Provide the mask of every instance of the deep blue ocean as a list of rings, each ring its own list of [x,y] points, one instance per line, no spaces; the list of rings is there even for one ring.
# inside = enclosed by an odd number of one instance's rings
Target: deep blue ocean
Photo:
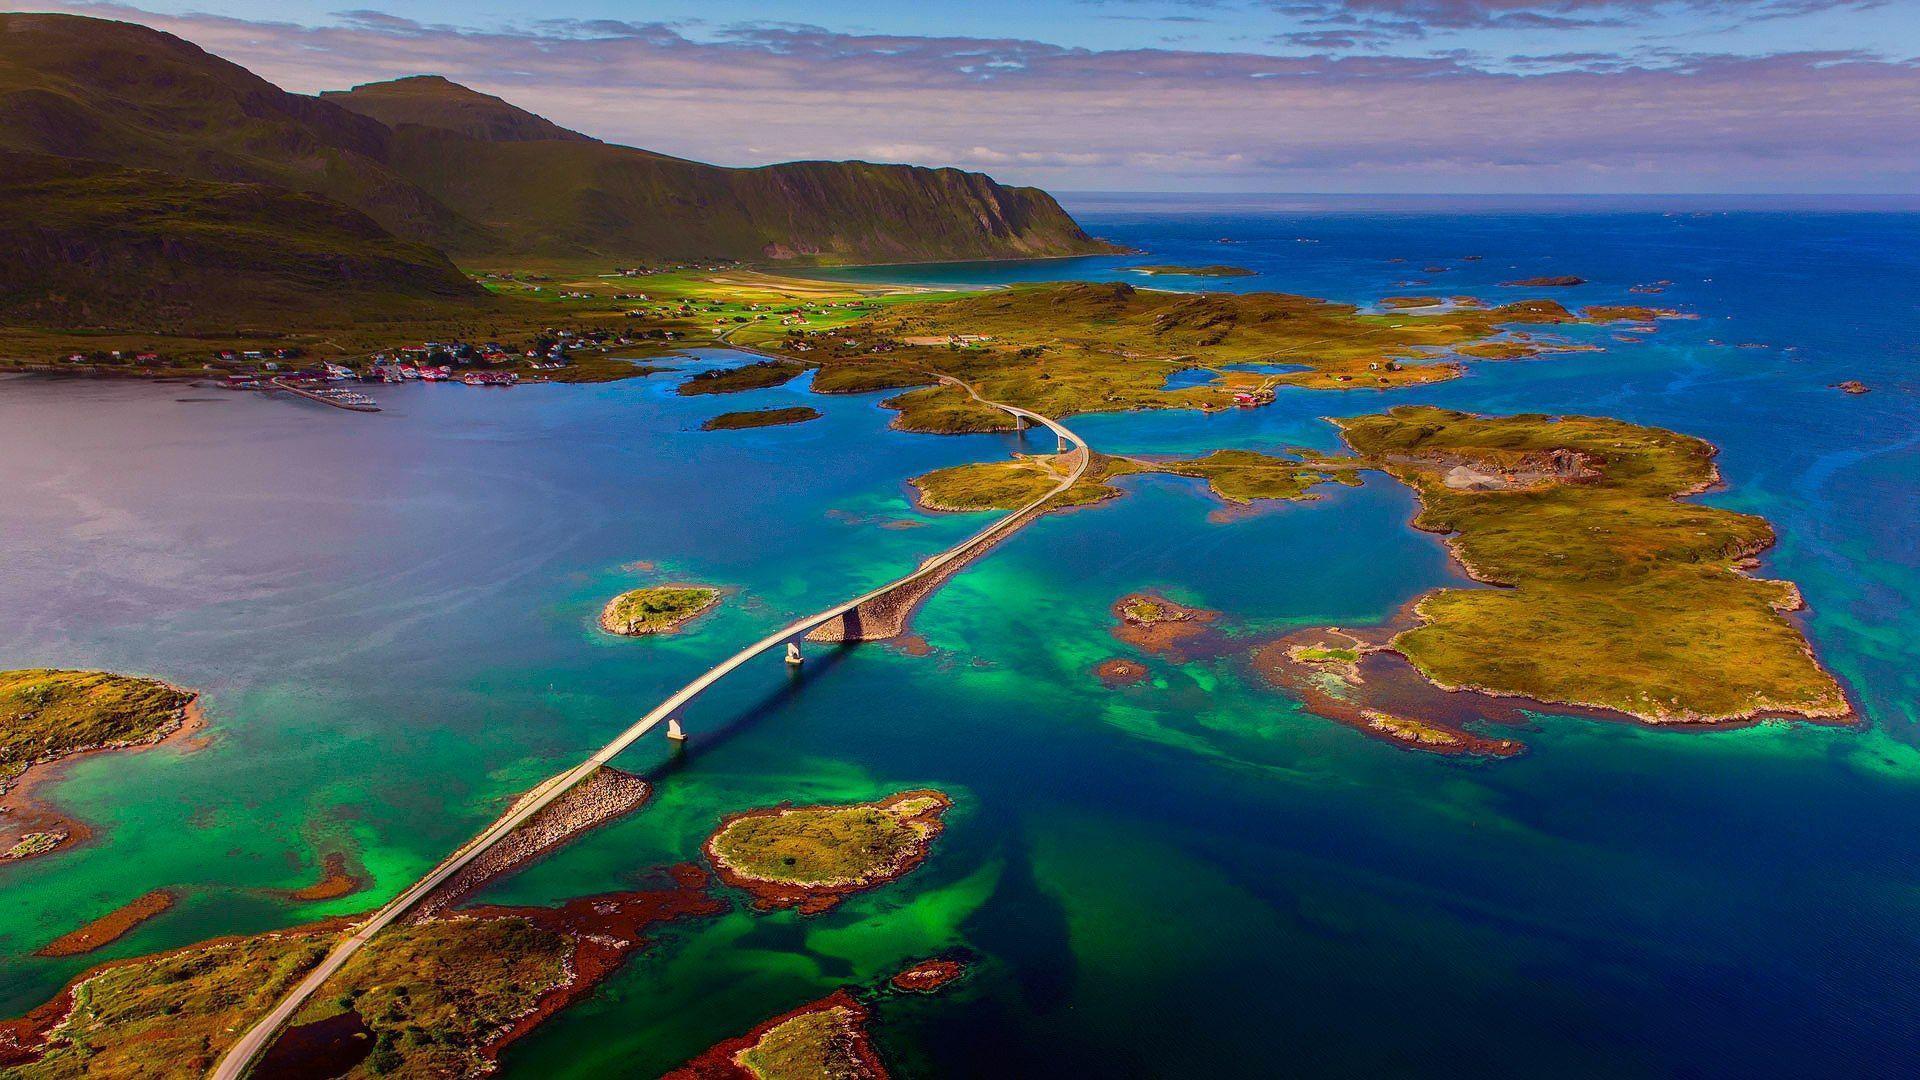
[[[1461,380],[1407,391],[1284,391],[1268,409],[1081,416],[1073,427],[1103,452],[1339,446],[1325,419],[1422,401],[1483,412],[1597,413],[1688,432],[1719,445],[1726,485],[1704,499],[1769,518],[1781,537],[1758,572],[1800,584],[1807,635],[1862,711],[1855,728],[1778,724],[1700,733],[1542,714],[1517,732],[1527,752],[1500,762],[1410,753],[1309,714],[1229,661],[1152,665],[1148,684],[1111,692],[1089,672],[1115,654],[1108,604],[1143,587],[1220,610],[1238,633],[1378,621],[1424,591],[1462,581],[1439,538],[1409,529],[1414,499],[1383,476],[1315,501],[1229,516],[1191,480],[1133,477],[1125,499],[1044,519],[953,579],[916,618],[931,656],[871,645],[816,659],[796,681],[776,662],[741,673],[690,712],[687,756],[644,745],[620,763],[661,780],[650,806],[489,891],[489,901],[537,904],[630,885],[656,865],[691,858],[722,813],[784,800],[842,800],[934,785],[958,803],[928,864],[821,917],[731,913],[666,931],[655,948],[506,1055],[506,1077],[644,1077],[840,986],[871,987],[909,960],[960,947],[977,959],[973,976],[938,998],[876,998],[875,1038],[900,1076],[1911,1076],[1920,1052],[1920,201],[1897,200],[1338,198],[1081,195],[1063,200],[1090,231],[1145,250],[1140,256],[843,271],[841,277],[967,285],[1073,278],[1178,288],[1273,289],[1362,304],[1409,293],[1517,298],[1502,280],[1570,273],[1589,283],[1551,294],[1567,304],[1648,303],[1694,314],[1647,335],[1567,328],[1600,351],[1474,365]],[[675,396],[673,373],[602,386],[375,388],[387,411],[370,418],[169,386],[0,382],[0,449],[11,477],[0,525],[0,665],[102,666],[155,673],[207,691],[211,746],[83,762],[58,793],[102,834],[74,851],[0,871],[0,1013],[29,1009],[89,961],[30,958],[45,941],[156,886],[182,889],[183,903],[102,954],[127,955],[369,907],[407,884],[537,779],[580,758],[708,662],[782,621],[886,579],[981,523],[914,509],[906,477],[1019,448],[1012,436],[935,437],[892,432],[878,397],[814,397],[803,381],[722,400]],[[689,578],[736,588],[723,609],[669,640],[608,640],[592,624],[607,595],[649,581]],[[343,850],[375,877],[372,891],[331,903],[293,904],[268,891],[309,883],[327,850]],[[810,403],[827,416],[792,428],[702,433],[713,412]],[[1219,281],[1130,274],[1141,263],[1233,263],[1258,273]],[[682,369],[738,361],[709,350]]]

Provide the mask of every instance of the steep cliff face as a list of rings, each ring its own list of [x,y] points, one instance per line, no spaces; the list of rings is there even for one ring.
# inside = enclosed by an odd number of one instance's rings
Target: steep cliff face
[[[0,301],[0,319],[18,323],[78,327],[107,326],[168,332],[347,323],[382,318],[436,315],[490,301],[439,252],[425,244],[397,239],[363,214],[320,197],[260,184],[207,181],[96,162],[0,150]]]
[[[391,158],[395,168],[447,205],[481,225],[494,247],[545,256],[594,253],[617,257],[673,259],[733,258],[746,260],[808,258],[841,263],[1092,254],[1112,249],[1089,238],[1049,195],[1037,189],[1002,186],[981,174],[859,162],[799,162],[752,169],[728,169],[597,142],[491,142],[411,123],[394,129]]]

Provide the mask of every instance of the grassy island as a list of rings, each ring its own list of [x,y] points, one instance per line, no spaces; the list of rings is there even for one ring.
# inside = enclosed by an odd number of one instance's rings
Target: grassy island
[[[691,376],[677,387],[677,393],[686,396],[735,393],[778,386],[790,381],[806,370],[805,365],[794,362],[771,359],[736,367],[699,372]]]
[[[1053,505],[1059,508],[1084,505],[1119,496],[1123,492],[1108,481],[1119,476],[1142,473],[1160,473],[1207,480],[1211,492],[1228,503],[1245,504],[1258,499],[1300,500],[1314,498],[1309,489],[1324,482],[1358,483],[1351,471],[1332,471],[1295,459],[1242,450],[1221,450],[1197,459],[1162,462],[1097,454],[1087,473]],[[1066,473],[1057,456],[1021,455],[1010,461],[974,463],[940,469],[910,480],[923,508],[940,511],[1014,510],[1031,502],[1055,486]]]
[[[1453,378],[1462,370],[1457,362],[1437,358],[1444,349],[1486,340],[1512,324],[1565,324],[1579,321],[1565,307],[1548,300],[1528,300],[1496,307],[1422,314],[1362,314],[1355,306],[1278,293],[1179,293],[1140,289],[1124,283],[1055,283],[968,294],[958,298],[895,303],[862,320],[824,333],[797,333],[765,344],[822,366],[816,387],[835,390],[910,385],[924,386],[885,403],[902,411],[899,426],[920,432],[1003,430],[1010,422],[949,387],[932,387],[934,370],[971,382],[983,396],[1056,416],[1144,408],[1225,408],[1236,404],[1236,392],[1258,392],[1280,385],[1343,389],[1413,385]],[[1221,368],[1217,384],[1164,390],[1170,372],[1198,366]],[[1230,368],[1247,362],[1297,365],[1299,369],[1266,373]]]
[[[736,430],[797,424],[817,419],[824,415],[818,410],[810,407],[801,406],[723,413],[709,419],[702,424],[702,431]]]
[[[720,589],[695,585],[664,585],[634,589],[616,597],[601,611],[600,624],[607,632],[628,636],[639,636],[670,632],[717,604],[721,595]]]
[[[936,470],[908,481],[917,491],[919,505],[926,509],[953,512],[1019,509],[1055,488],[1070,473],[1070,466],[1057,455],[1021,455],[1010,461],[973,463]],[[1093,478],[1091,470],[1080,482],[1059,497],[1058,506],[1081,505],[1120,495],[1119,490]]]
[[[870,1011],[844,989],[758,1025],[745,1035],[722,1042],[666,1076],[668,1080],[883,1080],[888,1074],[867,1032]]]
[[[1126,268],[1131,271],[1151,276],[1235,277],[1253,276],[1256,272],[1245,267],[1223,264],[1188,265],[1156,264]]]
[[[750,811],[730,817],[708,840],[704,849],[724,882],[749,892],[761,909],[796,907],[806,915],[828,910],[848,895],[894,880],[922,863],[942,828],[942,816],[953,803],[945,794],[931,790],[906,791],[875,802],[833,806],[779,807]]]
[[[1654,723],[1714,722],[1773,715],[1839,719],[1850,712],[1843,690],[1815,658],[1799,628],[1784,615],[1801,603],[1792,583],[1752,578],[1742,571],[1774,540],[1771,527],[1758,517],[1682,501],[1717,482],[1714,447],[1696,438],[1605,418],[1529,415],[1482,417],[1430,407],[1408,407],[1338,422],[1352,448],[1416,490],[1422,503],[1416,526],[1450,535],[1452,550],[1475,578],[1504,589],[1445,589],[1422,598],[1414,609],[1420,624],[1397,635],[1391,644],[1436,685],[1612,710]]]

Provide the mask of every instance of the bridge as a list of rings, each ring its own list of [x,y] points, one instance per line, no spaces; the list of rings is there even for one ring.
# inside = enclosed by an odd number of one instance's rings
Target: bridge
[[[791,623],[728,657],[682,687],[584,761],[534,787],[489,827],[463,845],[407,889],[365,919],[261,1019],[235,1042],[209,1075],[212,1080],[242,1080],[251,1065],[299,1009],[370,940],[396,922],[489,849],[685,707],[727,675],[765,653],[802,640],[831,641],[878,640],[898,634],[917,603],[966,564],[1039,515],[1045,506],[1079,481],[1090,464],[1091,452],[1084,440],[1058,422],[1026,409],[982,398],[971,385],[941,374],[942,383],[965,389],[976,400],[1014,416],[1017,430],[1034,423],[1052,431],[1069,469],[1053,488],[958,544],[926,560],[908,574],[853,599]]]

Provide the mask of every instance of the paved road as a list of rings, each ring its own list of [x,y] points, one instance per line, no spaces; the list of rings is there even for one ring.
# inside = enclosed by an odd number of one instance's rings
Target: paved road
[[[728,657],[676,692],[580,764],[543,782],[527,794],[510,811],[447,858],[424,877],[362,922],[351,935],[340,941],[316,967],[230,1048],[209,1076],[214,1080],[241,1080],[252,1063],[296,1012],[373,937],[388,927],[456,873],[578,783],[594,773],[729,673],[768,651],[804,637],[809,632],[894,589],[917,582],[1022,523],[1027,515],[1077,482],[1088,467],[1092,454],[1083,439],[1052,419],[1018,407],[986,400],[965,382],[942,375],[942,382],[966,389],[975,399],[1051,430],[1063,443],[1073,445],[1073,468],[1052,490],[928,561],[909,574],[847,602],[799,620]]]

